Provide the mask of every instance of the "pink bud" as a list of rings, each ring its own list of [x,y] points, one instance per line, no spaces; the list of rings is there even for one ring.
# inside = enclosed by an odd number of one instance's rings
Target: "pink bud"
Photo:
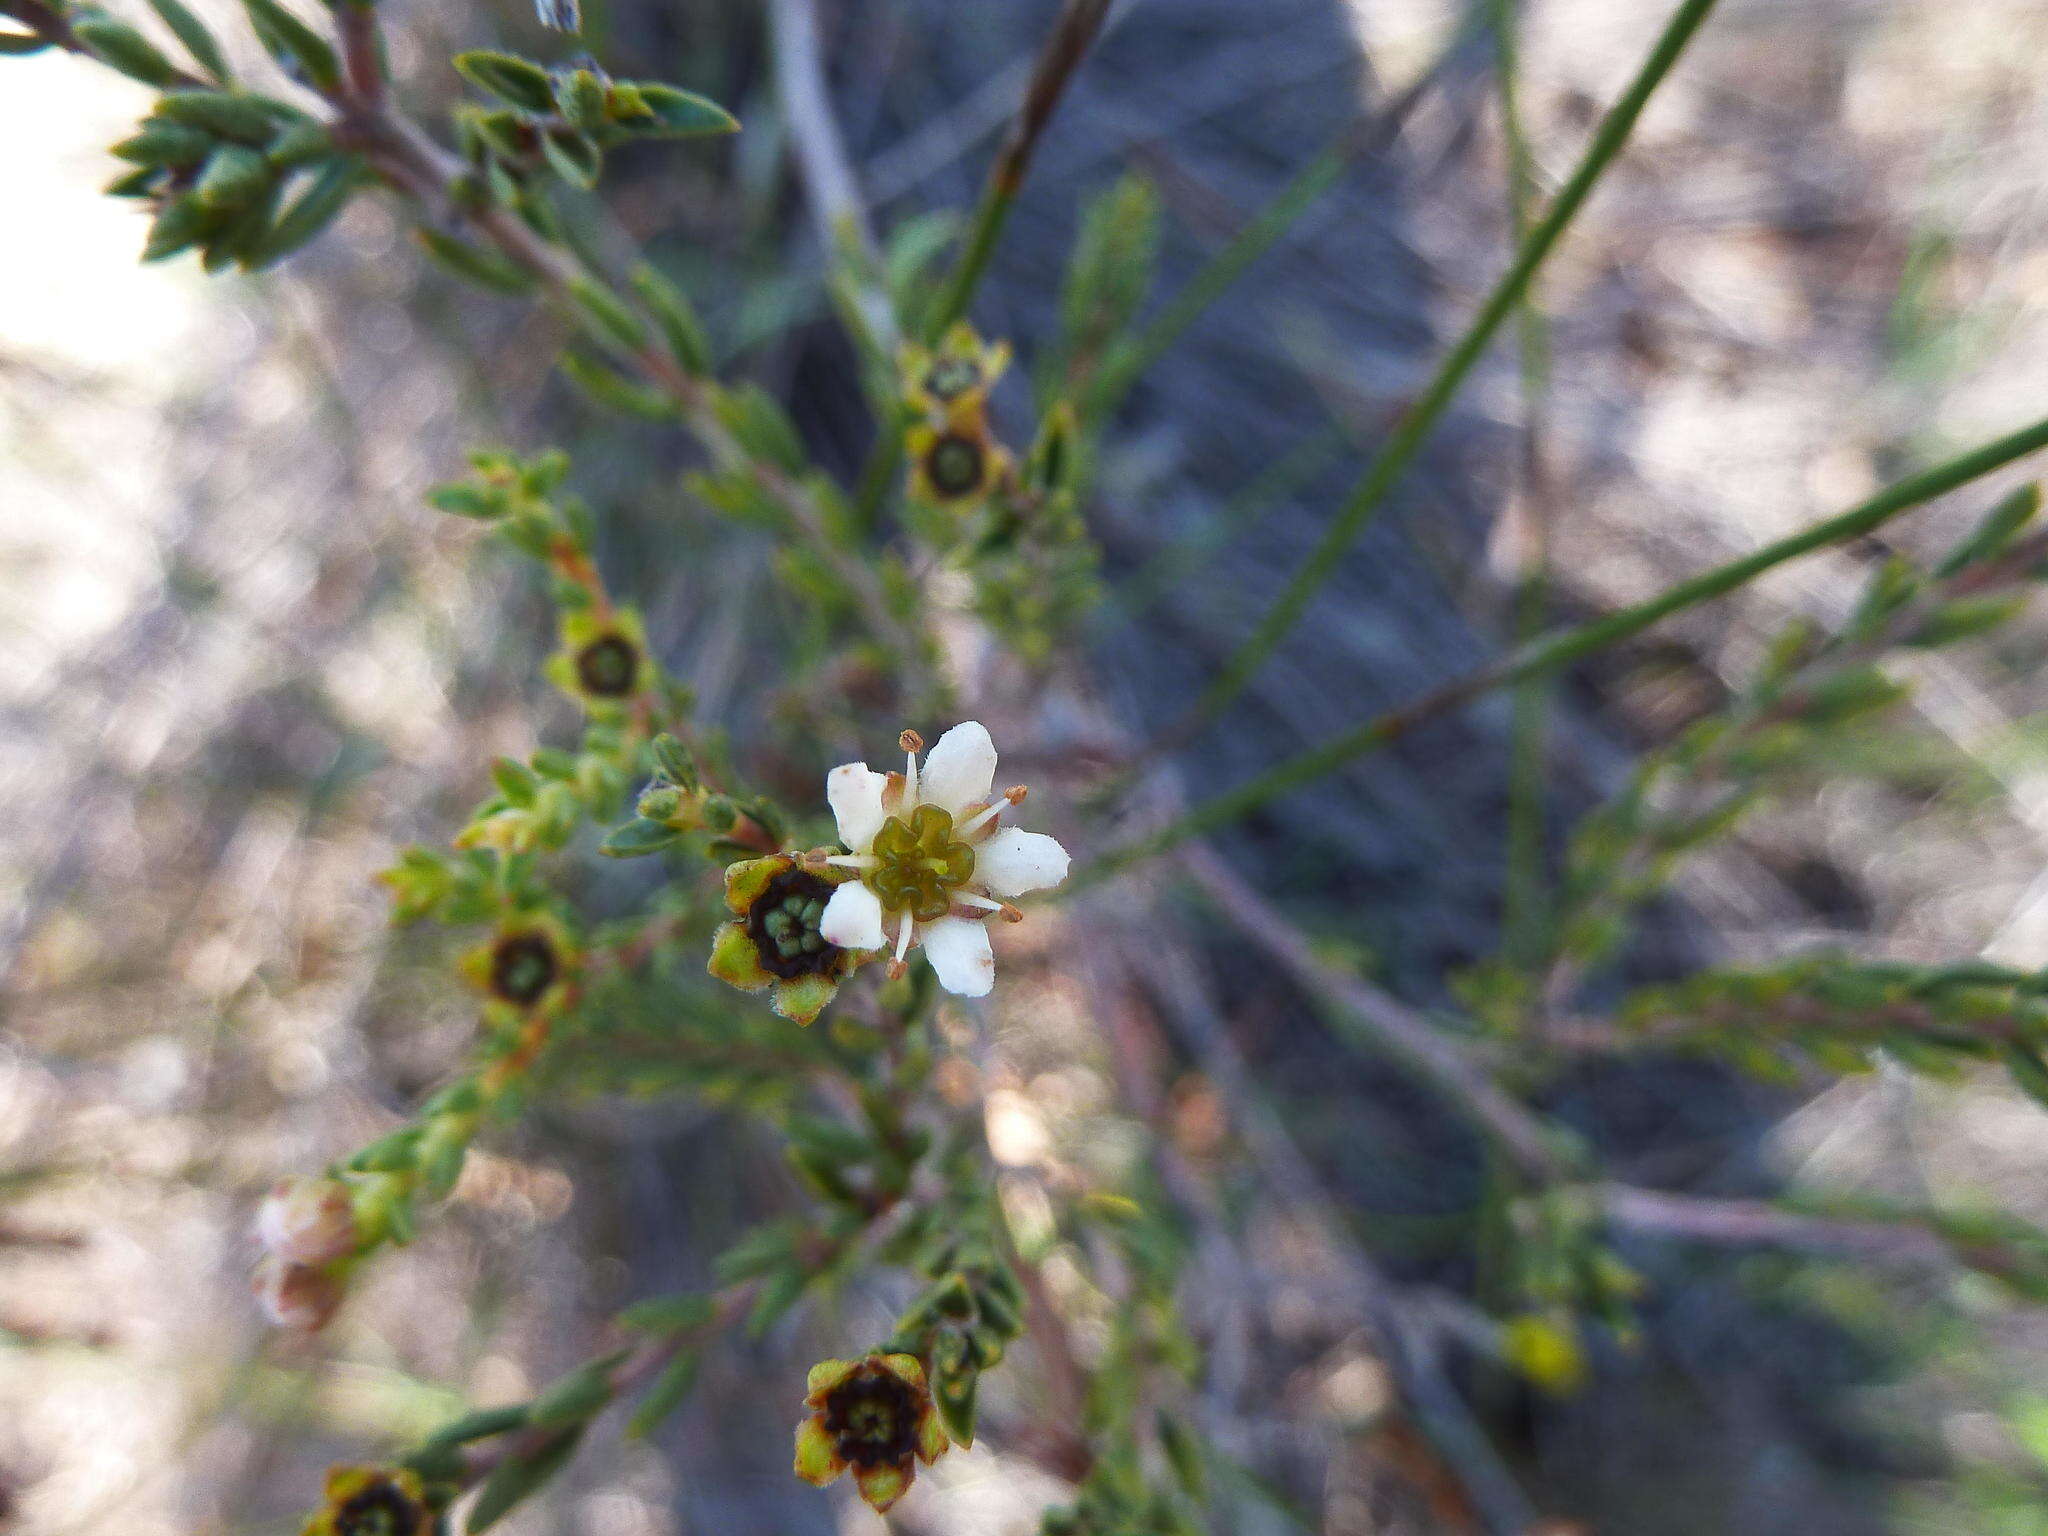
[[[281,1180],[264,1199],[255,1218],[255,1233],[266,1252],[290,1263],[318,1266],[350,1254],[359,1242],[350,1190],[337,1180],[299,1177]]]

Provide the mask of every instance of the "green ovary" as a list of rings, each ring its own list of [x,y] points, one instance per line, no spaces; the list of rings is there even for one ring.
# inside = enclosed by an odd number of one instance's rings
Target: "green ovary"
[[[879,865],[865,878],[888,911],[907,913],[918,922],[929,922],[945,916],[951,905],[953,892],[970,880],[976,867],[974,849],[955,835],[953,816],[935,806],[922,804],[908,818],[890,817],[876,835],[871,850]]]

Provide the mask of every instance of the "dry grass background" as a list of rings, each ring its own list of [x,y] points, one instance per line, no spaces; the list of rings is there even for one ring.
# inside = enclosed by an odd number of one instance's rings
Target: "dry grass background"
[[[33,1536],[283,1530],[327,1460],[419,1430],[462,1400],[511,1399],[583,1353],[607,1307],[703,1255],[696,1220],[648,1231],[642,1215],[719,1161],[720,1128],[689,1111],[601,1125],[574,1105],[473,1163],[447,1222],[388,1262],[317,1351],[264,1339],[245,1297],[248,1202],[277,1172],[314,1165],[375,1133],[464,1048],[464,1006],[414,947],[394,956],[373,874],[403,840],[443,836],[492,753],[530,747],[537,610],[419,498],[471,446],[530,421],[544,388],[512,316],[473,305],[497,399],[483,406],[454,321],[409,309],[417,280],[392,223],[360,205],[329,244],[261,285],[133,266],[140,225],[92,192],[142,92],[61,59],[6,63],[0,100],[0,470],[0,951],[6,977],[0,1116],[0,1527]],[[1909,462],[2036,415],[2048,361],[2048,7],[2022,0],[1729,0],[1545,279],[1557,358],[1545,433],[1560,600],[1610,607],[1850,502]],[[1822,939],[1885,954],[2048,959],[2048,806],[2032,655],[1927,672],[1915,772],[1856,780],[1774,813],[1681,890],[1701,948],[1755,956]],[[1935,1087],[1882,1073],[1804,1104],[1768,1153],[1787,1179],[1898,1193],[1984,1195],[2048,1221],[2048,1120],[1989,1082]],[[636,1536],[820,1518],[782,1479],[784,1368],[737,1361],[660,1449],[601,1450],[521,1527]],[[991,1134],[1021,1201],[1123,1144],[1087,988],[1096,956],[1010,995],[993,1040]],[[2043,1321],[1923,1282],[1940,1320],[1913,1370],[1852,1405],[1872,1422],[1926,1429],[1966,1463],[2032,1469]],[[1467,312],[1501,264],[1500,156],[1482,77],[1428,97],[1401,139],[1406,227],[1440,329]],[[1734,673],[1788,613],[1840,614],[1868,551],[1808,560],[1667,632],[1684,651],[1645,652],[1596,679],[1611,736],[1576,747],[1594,784],[1716,676]],[[1385,1487],[1399,1447],[1352,1433],[1384,1404],[1385,1374],[1347,1326],[1303,1327],[1278,1416],[1242,1425],[1247,1442],[1326,1456],[1329,1531],[1405,1529]],[[1534,0],[1520,80],[1541,167],[1559,170],[1662,20],[1662,7],[1611,0]],[[901,1529],[1021,1533],[1048,1488],[998,1449],[958,1460]],[[1356,0],[1354,23],[1382,90],[1429,64],[1457,17],[1432,0]],[[1359,374],[1258,283],[1233,295],[1355,416],[1412,381]],[[1520,418],[1507,357],[1476,388],[1468,473],[1489,516],[1519,494],[1490,425]],[[1965,1531],[1975,1519],[1940,1477],[1889,1497],[1901,1528]],[[1758,1463],[1739,1530],[1773,1530],[1789,1473]],[[1200,1156],[1210,1090],[1199,1072],[1178,1084],[1176,1132]],[[1976,502],[1909,521],[1899,541],[1936,549]],[[1449,564],[1471,555],[1422,508],[1404,532]],[[692,652],[708,690],[732,688],[729,650]],[[767,1447],[717,1475],[735,1421]],[[1485,582],[1458,579],[1476,625],[1499,620]],[[1844,1278],[1842,1305],[1897,1315]],[[470,18],[422,18],[462,37]]]

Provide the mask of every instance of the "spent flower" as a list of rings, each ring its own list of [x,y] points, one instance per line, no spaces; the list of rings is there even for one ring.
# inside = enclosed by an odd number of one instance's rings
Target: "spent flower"
[[[853,878],[843,870],[806,868],[786,854],[732,863],[725,872],[725,901],[734,919],[718,929],[708,967],[711,975],[745,992],[769,991],[775,1012],[803,1026],[813,1021],[834,996],[841,981],[870,955],[831,943],[821,934],[820,923],[835,888]]]
[[[332,1269],[291,1261],[271,1252],[259,1262],[251,1287],[267,1320],[276,1327],[299,1333],[317,1332],[333,1318],[345,1296],[342,1279]]]
[[[418,1475],[408,1468],[351,1466],[335,1466],[327,1473],[321,1509],[304,1525],[301,1536],[427,1536],[434,1526],[434,1511]]]
[[[902,975],[912,943],[921,943],[942,987],[960,996],[985,996],[993,986],[994,961],[985,923],[994,914],[1019,922],[1023,913],[1008,899],[1057,885],[1067,875],[1069,856],[1053,837],[1004,825],[1002,817],[1026,799],[1022,786],[992,794],[997,754],[985,727],[971,720],[946,731],[919,766],[923,740],[912,730],[899,738],[908,758],[903,773],[879,773],[858,762],[838,766],[827,777],[827,795],[845,852],[816,851],[805,857],[808,868],[851,871],[855,877],[835,887],[818,923],[824,941],[852,950],[894,949],[890,975]]]
[[[950,1446],[927,1386],[923,1367],[913,1355],[875,1352],[858,1361],[828,1360],[811,1367],[805,1404],[812,1411],[796,1431],[795,1472],[805,1480],[822,1487],[850,1468],[862,1498],[880,1514],[892,1506],[912,1485],[918,1460],[930,1465]]]

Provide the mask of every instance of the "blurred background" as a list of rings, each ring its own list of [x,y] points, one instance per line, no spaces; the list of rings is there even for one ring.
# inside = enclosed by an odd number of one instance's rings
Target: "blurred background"
[[[376,874],[406,841],[442,842],[486,786],[491,756],[529,751],[569,719],[533,675],[551,639],[542,594],[421,497],[477,446],[565,444],[608,523],[607,567],[710,716],[764,741],[766,548],[688,506],[675,437],[593,414],[550,378],[536,316],[424,272],[390,211],[364,198],[326,240],[260,282],[136,264],[141,218],[96,193],[148,93],[80,61],[43,55],[0,70],[0,1243],[0,1531],[131,1536],[292,1530],[330,1460],[372,1457],[470,1404],[515,1400],[595,1349],[617,1306],[693,1282],[742,1225],[797,1198],[766,1132],[696,1102],[623,1103],[570,1071],[516,1135],[489,1138],[422,1242],[375,1264],[343,1319],[311,1345],[267,1336],[247,1298],[252,1200],[387,1129],[464,1055],[474,1022],[439,939],[392,934]],[[1173,766],[1195,797],[1485,658],[1511,626],[1497,570],[1541,528],[1560,613],[1608,610],[1849,504],[1897,475],[2039,414],[2048,346],[2048,7],[2039,0],[1725,0],[1543,279],[1553,358],[1532,482],[1513,348],[1501,346],[1381,521],[1243,705]],[[1183,707],[1308,546],[1373,441],[1503,266],[1509,230],[1494,51],[1445,0],[1132,0],[1056,121],[977,318],[1025,357],[1050,328],[1079,201],[1130,168],[1154,176],[1167,206],[1167,292],[1337,134],[1377,120],[1351,170],[1138,390],[1089,515],[1111,589],[1066,691],[1139,738]],[[1423,1286],[1464,1287],[1479,1154],[1436,1103],[1321,1020],[1268,961],[1189,901],[1119,887],[1021,932],[980,1067],[1013,1210],[1167,1150],[1221,1194],[1181,1301],[1212,1355],[1211,1423],[1278,1493],[1236,1505],[1229,1530],[1367,1533],[1477,1530],[1458,1459],[1417,1429],[1346,1267],[1358,1256]],[[1643,1338],[1598,1350],[1577,1390],[1547,1395],[1472,1361],[1443,1381],[1552,1532],[2048,1532],[2048,1326],[1977,1282],[1649,1244]],[[2038,630],[1999,654],[1922,666],[1912,734],[1688,869],[1634,956],[1635,976],[1827,944],[1877,956],[2048,964],[2048,779]],[[610,206],[704,305],[728,362],[786,399],[824,462],[857,467],[866,432],[776,89],[768,9],[754,0],[592,5],[585,44],[617,73],[673,79],[734,106],[747,131],[720,149],[620,156]],[[1550,1101],[1633,1183],[1733,1196],[1813,1189],[1992,1203],[2048,1221],[2048,1116],[1994,1079],[1937,1085],[1886,1070],[1810,1097],[1688,1063],[1635,1059],[1567,1074]],[[1239,874],[1394,992],[1425,1006],[1498,939],[1508,759],[1500,700],[1275,808],[1220,846]],[[802,1365],[876,1329],[890,1298],[857,1291],[718,1361],[694,1405],[646,1444],[603,1437],[507,1530],[616,1536],[879,1529],[863,1506],[796,1485],[786,1470]],[[818,0],[824,72],[864,199],[883,227],[970,200],[1053,6]],[[1574,674],[1560,690],[1551,774],[1558,829],[1715,698],[1789,616],[1841,617],[1879,547],[1809,558]],[[1525,0],[1516,81],[1541,182],[1555,183],[1666,17],[1636,0]],[[974,1453],[948,1458],[889,1519],[900,1532],[1028,1533],[1061,1486],[1004,1444],[1042,1408],[1025,1350]],[[516,5],[392,4],[396,70],[423,107],[455,96],[449,51],[501,42],[559,56]],[[992,685],[969,705],[1054,753],[1092,750],[1077,715]],[[1943,549],[1988,495],[1888,527],[1897,548]]]

